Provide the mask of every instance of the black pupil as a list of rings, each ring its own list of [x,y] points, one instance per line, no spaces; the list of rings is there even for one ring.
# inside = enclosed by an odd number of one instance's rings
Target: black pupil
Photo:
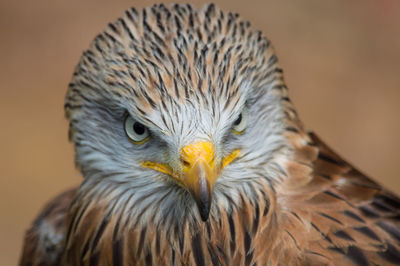
[[[143,126],[141,123],[137,122],[135,122],[133,126],[133,128],[136,134],[140,135],[144,134],[145,130],[144,124]]]
[[[241,113],[234,123],[234,125],[239,125],[241,122],[242,118],[242,114]]]

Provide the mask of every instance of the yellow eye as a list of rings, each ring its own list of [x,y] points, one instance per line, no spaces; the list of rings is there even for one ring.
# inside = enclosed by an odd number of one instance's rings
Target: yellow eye
[[[248,119],[248,112],[246,107],[244,107],[242,111],[239,115],[238,117],[233,124],[232,129],[233,132],[237,134],[243,134],[246,128]]]
[[[150,139],[150,135],[148,129],[141,123],[135,120],[129,115],[127,115],[124,122],[124,127],[126,134],[131,141],[135,144],[142,144],[149,140]]]

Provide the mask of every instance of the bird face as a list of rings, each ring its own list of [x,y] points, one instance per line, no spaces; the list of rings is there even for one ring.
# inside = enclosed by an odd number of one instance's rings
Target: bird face
[[[147,209],[150,205],[162,210],[164,218],[169,215],[198,216],[205,222],[213,212],[214,206],[230,209],[243,195],[247,198],[255,197],[256,186],[264,186],[268,180],[273,180],[275,172],[267,162],[276,157],[284,144],[282,134],[285,118],[284,109],[281,104],[282,92],[282,73],[267,39],[232,14],[222,18],[216,13],[208,26],[193,27],[192,23],[182,24],[176,20],[170,20],[168,14],[158,16],[145,11],[133,18],[130,13],[125,18],[112,25],[95,39],[90,49],[86,51],[77,67],[66,98],[66,114],[70,122],[70,135],[75,145],[77,162],[95,194],[113,186],[115,195],[136,205],[135,211]],[[204,25],[213,11],[198,12],[195,25]],[[144,25],[140,22],[144,17],[152,21],[161,21],[168,27],[157,28],[158,24]],[[235,29],[229,21],[234,21]],[[228,21],[221,24],[221,19]]]
[[[132,144],[132,149],[139,149],[143,148],[147,150],[156,149],[161,156],[142,158],[140,162],[141,171],[150,171],[152,175],[159,176],[160,173],[191,194],[197,205],[199,213],[204,222],[208,219],[212,198],[214,186],[223,169],[234,161],[240,154],[240,145],[230,145],[230,140],[233,136],[240,137],[245,132],[248,119],[247,107],[241,103],[235,109],[233,114],[223,110],[217,110],[218,106],[208,106],[213,112],[208,111],[202,102],[192,102],[190,106],[183,103],[183,107],[171,106],[154,110],[145,116],[141,116],[135,113],[126,115],[123,123],[126,137]]]
[[[144,168],[148,168],[167,175],[188,191],[190,192],[198,206],[199,212],[203,221],[208,219],[212,197],[213,188],[216,181],[222,170],[239,156],[241,149],[235,149],[227,155],[222,158],[216,155],[214,144],[215,142],[212,138],[212,132],[203,128],[202,130],[206,133],[204,137],[197,137],[197,141],[194,140],[179,149],[179,153],[169,153],[171,163],[163,163],[150,160],[140,162]],[[129,139],[136,145],[140,145],[150,140],[150,135],[149,130],[141,123],[136,121],[129,115],[125,121],[125,130]],[[247,121],[247,109],[244,108],[232,125],[232,131],[238,134],[243,134]],[[194,136],[198,133],[194,130]],[[167,132],[167,129],[162,132]]]

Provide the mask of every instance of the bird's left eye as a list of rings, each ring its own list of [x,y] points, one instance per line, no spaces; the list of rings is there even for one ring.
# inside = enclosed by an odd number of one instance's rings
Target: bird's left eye
[[[148,129],[141,123],[132,118],[130,115],[127,115],[124,122],[124,127],[126,134],[131,141],[135,144],[141,144],[149,140],[150,136]]]
[[[247,124],[248,116],[248,112],[246,106],[239,115],[233,124],[232,131],[237,134],[243,134],[246,128]]]

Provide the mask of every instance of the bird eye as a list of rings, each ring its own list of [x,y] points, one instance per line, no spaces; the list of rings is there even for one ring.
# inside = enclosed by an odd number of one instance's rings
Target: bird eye
[[[127,115],[124,122],[124,127],[126,134],[131,141],[135,144],[141,144],[149,140],[150,136],[148,129],[141,123],[135,120],[129,115]]]
[[[243,134],[246,127],[247,126],[248,114],[247,108],[245,107],[234,122],[233,125],[232,129],[234,133],[239,134]]]

